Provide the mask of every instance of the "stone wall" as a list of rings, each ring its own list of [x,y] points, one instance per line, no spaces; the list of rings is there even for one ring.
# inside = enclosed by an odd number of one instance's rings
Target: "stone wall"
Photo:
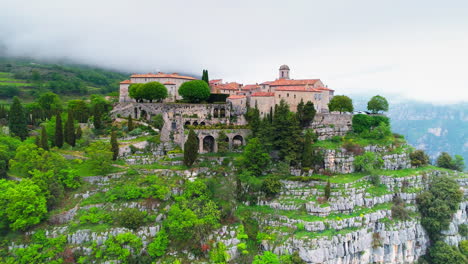
[[[324,113],[317,113],[313,121],[310,125],[309,128],[313,129],[318,136],[319,140],[329,139],[335,136],[343,136],[347,133],[352,130],[352,119],[353,115],[349,114]]]

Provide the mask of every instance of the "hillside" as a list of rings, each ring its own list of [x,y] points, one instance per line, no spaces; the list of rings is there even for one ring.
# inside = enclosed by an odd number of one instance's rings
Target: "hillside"
[[[51,91],[60,95],[66,98],[75,98],[84,96],[90,94],[105,94],[113,92],[118,92],[119,82],[124,79],[129,78],[127,74],[81,65],[45,62],[35,60],[1,57],[0,60],[0,100],[8,100],[15,96],[19,96],[26,101],[31,101],[39,94],[44,92]]]

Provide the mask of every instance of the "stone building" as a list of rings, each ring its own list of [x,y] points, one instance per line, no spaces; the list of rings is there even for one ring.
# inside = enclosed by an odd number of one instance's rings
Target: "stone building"
[[[334,90],[330,89],[319,79],[290,79],[290,69],[286,64],[279,67],[279,78],[273,81],[269,81],[258,84],[240,85],[236,83],[229,83],[223,84],[221,80],[216,80],[216,82],[210,83],[212,90],[218,93],[222,93],[229,94],[228,101],[237,105],[239,100],[239,95],[245,95],[248,101],[252,107],[257,105],[262,116],[269,113],[271,109],[283,99],[290,106],[290,110],[295,112],[300,101],[303,100],[304,102],[311,101],[319,113],[328,113],[328,104],[334,94]]]
[[[181,99],[180,95],[178,94],[178,90],[181,84],[188,81],[197,79],[192,77],[187,76],[183,76],[176,73],[169,74],[158,72],[160,73],[154,74],[150,73],[146,74],[134,74],[130,76],[130,80],[127,80],[120,82],[120,89],[119,102],[133,102],[134,100],[129,97],[129,85],[136,83],[146,83],[156,81],[161,83],[167,87],[168,91],[168,98],[164,101],[171,102]]]

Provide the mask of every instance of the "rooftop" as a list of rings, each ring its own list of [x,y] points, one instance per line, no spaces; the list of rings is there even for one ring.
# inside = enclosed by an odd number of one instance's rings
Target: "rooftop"
[[[231,95],[226,99],[242,99],[247,97],[244,95]]]
[[[321,80],[319,79],[303,79],[299,80],[289,79],[278,79],[274,81],[268,81],[261,84],[267,84],[271,86],[285,86],[292,85],[296,86],[301,85],[308,85],[306,84],[312,85]]]
[[[273,97],[275,94],[272,92],[257,92],[255,93],[254,93],[250,96],[255,97]]]
[[[162,73],[152,74],[154,73],[150,73],[146,74],[133,74],[132,73],[131,78],[166,78],[183,79],[192,80],[196,80],[196,78],[187,76],[183,76],[176,73],[168,74]]]

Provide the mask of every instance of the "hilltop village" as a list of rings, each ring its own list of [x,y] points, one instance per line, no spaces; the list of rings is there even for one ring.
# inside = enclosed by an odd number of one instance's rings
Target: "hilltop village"
[[[409,146],[402,135],[392,133],[389,119],[385,114],[390,106],[385,98],[377,95],[369,99],[366,114],[354,114],[352,98],[337,94],[319,79],[293,79],[289,66],[281,65],[276,80],[247,85],[210,79],[205,69],[201,79],[172,73],[133,74],[126,80],[120,74],[113,88],[120,82],[119,93],[113,92],[107,96],[93,94],[89,98],[73,99],[66,102],[53,92],[40,93],[34,101],[24,104],[16,96],[8,109],[0,108],[0,121],[4,123],[0,141],[0,263],[137,263],[180,264],[202,263],[305,264],[409,263],[448,264],[468,263],[468,178],[462,157],[444,152],[432,162],[425,152]],[[5,66],[4,80],[29,74],[37,82],[59,67],[27,64],[17,75]],[[97,79],[95,74],[76,69],[76,78]],[[63,68],[63,77],[73,72],[70,68]],[[57,75],[50,82],[56,86]]]

